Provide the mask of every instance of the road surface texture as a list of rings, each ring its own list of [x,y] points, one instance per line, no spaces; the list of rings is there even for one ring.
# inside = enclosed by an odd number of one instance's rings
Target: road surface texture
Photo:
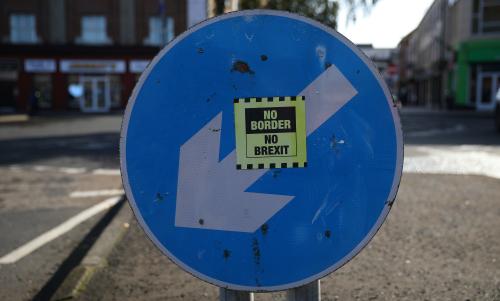
[[[500,180],[480,176],[461,176],[404,174],[397,201],[386,222],[367,248],[341,269],[322,280],[322,300],[500,300]],[[134,221],[130,230],[109,259],[109,266],[95,277],[81,299],[86,300],[217,300],[218,292],[216,287],[205,283],[183,271],[163,256],[145,236],[143,232]],[[285,300],[283,293],[271,294],[256,294],[256,300]]]
[[[63,281],[68,268],[77,264],[90,239],[89,232],[106,213],[102,210],[84,219],[76,220],[72,218],[113,196],[121,194],[121,181],[118,169],[118,149],[120,116],[54,116],[36,117],[26,123],[0,124],[0,300],[30,300],[37,295],[39,300],[45,299]],[[28,254],[19,251],[21,247],[28,247]],[[33,242],[42,242],[39,247],[33,248]],[[56,232],[48,232],[57,228]]]
[[[357,257],[336,272],[322,280],[322,300],[500,300],[500,136],[494,130],[493,117],[467,112],[442,113],[405,110],[402,115],[405,138],[405,160],[404,173],[397,200],[387,220],[373,240]],[[0,267],[0,300],[48,300],[85,253],[109,212],[104,206],[122,194],[118,160],[118,145],[121,116],[116,115],[38,116],[25,123],[0,125]],[[99,269],[78,299],[83,300],[218,300],[218,289],[180,270],[155,248],[135,221],[131,220],[129,229],[110,254],[107,267]],[[256,294],[256,300],[284,300],[286,294]],[[58,236],[46,239],[53,229],[58,229]],[[26,246],[31,247],[26,254],[18,250]],[[39,242],[44,242],[33,249],[33,241]],[[68,228],[68,221],[75,222]]]

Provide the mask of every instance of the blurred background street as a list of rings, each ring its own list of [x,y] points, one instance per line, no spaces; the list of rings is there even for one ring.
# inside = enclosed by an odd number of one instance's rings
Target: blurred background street
[[[218,289],[182,271],[157,250],[138,226],[124,200],[119,167],[119,145],[122,114],[135,84],[150,61],[164,45],[196,23],[224,12],[250,8],[286,9],[312,17],[339,30],[360,47],[373,61],[386,81],[401,112],[405,149],[404,174],[396,202],[386,222],[367,248],[340,270],[322,280],[322,300],[500,300],[500,133],[496,128],[500,113],[500,0],[472,0],[380,1],[303,1],[125,0],[75,1],[53,0],[26,1],[4,0],[0,4],[0,300],[60,300],[70,298],[85,300],[217,300]],[[110,246],[85,282],[77,279],[88,254],[101,254],[96,243],[115,219],[118,226]],[[256,300],[285,300],[285,293],[257,294]]]

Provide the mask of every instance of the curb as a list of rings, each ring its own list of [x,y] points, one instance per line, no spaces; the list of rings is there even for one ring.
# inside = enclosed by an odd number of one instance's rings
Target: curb
[[[74,268],[57,290],[51,300],[65,300],[76,299],[81,293],[85,291],[92,278],[100,269],[105,268],[108,264],[108,258],[114,248],[122,239],[128,230],[130,222],[133,216],[130,207],[126,205],[121,207],[117,214],[102,233],[78,266]]]
[[[0,115],[0,124],[15,123],[25,122],[29,121],[30,117],[28,115],[24,114],[9,114],[7,115]]]

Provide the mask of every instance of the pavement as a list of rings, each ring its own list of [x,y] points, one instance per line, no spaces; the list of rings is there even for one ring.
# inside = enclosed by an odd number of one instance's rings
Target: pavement
[[[29,120],[29,116],[25,114],[9,114],[5,115],[0,115],[0,123],[14,123],[25,122]]]
[[[32,117],[28,122],[0,124],[0,260],[0,300],[59,300],[69,298],[84,300],[124,300],[151,299],[184,300],[217,299],[218,289],[191,276],[174,265],[153,246],[131,216],[128,205],[120,207],[122,192],[118,158],[118,146],[121,115],[55,115]],[[500,300],[500,188],[500,135],[495,132],[493,117],[485,114],[428,112],[424,110],[403,111],[402,120],[405,136],[405,171],[396,203],[386,222],[370,244],[354,259],[338,271],[322,280],[322,299],[328,300]],[[256,294],[256,300],[285,300],[282,293]],[[89,265],[91,256],[100,260]],[[29,246],[29,253],[17,251]],[[102,248],[104,241],[113,242]]]

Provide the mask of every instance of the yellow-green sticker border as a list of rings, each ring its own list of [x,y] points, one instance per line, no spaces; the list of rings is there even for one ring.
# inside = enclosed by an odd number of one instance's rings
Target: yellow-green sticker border
[[[233,100],[234,106],[234,113],[236,144],[236,169],[241,170],[263,169],[286,168],[302,168],[307,167],[306,127],[305,112],[305,96],[273,96],[269,97],[258,97],[236,98]],[[246,151],[246,142],[238,133],[239,126],[245,125],[244,109],[248,107],[259,108],[264,102],[271,107],[283,107],[293,105],[296,110],[296,121],[297,155],[292,157],[272,157],[248,158],[242,153]],[[244,107],[238,108],[242,103]],[[239,119],[241,124],[237,123]],[[262,161],[257,163],[254,161]],[[246,130],[244,132],[246,136]]]

